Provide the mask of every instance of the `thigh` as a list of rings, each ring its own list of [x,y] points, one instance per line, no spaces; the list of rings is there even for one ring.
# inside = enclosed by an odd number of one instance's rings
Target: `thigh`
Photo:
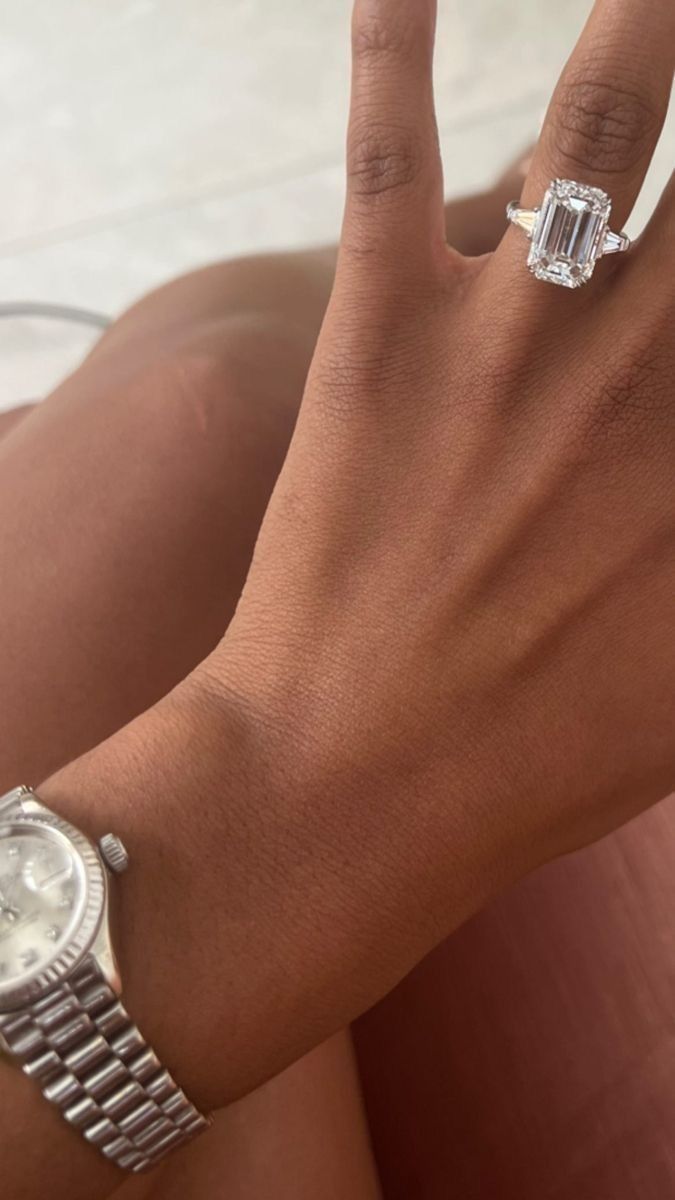
[[[25,404],[13,408],[7,411],[0,412],[0,439],[7,435],[11,429],[19,424],[21,420],[31,412],[34,405],[30,404]]]
[[[214,273],[225,291],[230,267],[204,272],[208,295],[200,310],[194,297],[200,281],[178,282],[174,301],[168,288],[137,306],[140,334],[131,315],[124,319],[124,335],[112,329],[78,371],[26,415],[5,414],[0,451],[0,679],[12,701],[3,714],[4,736],[0,751],[0,788],[20,777],[40,778],[110,734],[165,693],[211,650],[227,626],[246,574],[258,528],[290,438],[312,349],[312,337],[290,307],[286,317],[261,307],[218,313]],[[182,326],[179,320],[186,285],[192,301]]]
[[[381,1196],[360,1103],[355,1103],[359,1089],[349,1034],[343,1032],[331,1039],[267,1085],[215,1116],[214,1128],[149,1180],[138,1180],[122,1186],[115,1200],[269,1200],[377,1200]]]
[[[675,804],[671,799],[593,848],[553,864],[517,886],[443,945],[356,1029],[356,1040],[374,1144],[387,1198],[524,1200],[661,1200],[675,1193],[675,1161],[671,1150],[675,1119],[675,1045],[672,1014],[675,991]]]

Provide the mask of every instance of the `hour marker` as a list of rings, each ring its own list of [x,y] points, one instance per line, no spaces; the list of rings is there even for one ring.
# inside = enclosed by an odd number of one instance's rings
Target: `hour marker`
[[[61,930],[59,926],[55,925],[51,925],[51,926],[47,928],[45,932],[45,936],[50,940],[56,942],[59,938],[61,934]]]
[[[39,887],[40,890],[46,890],[58,883],[69,879],[71,872],[70,865],[55,872],[40,882]]]
[[[29,949],[20,954],[20,959],[23,966],[29,967],[35,964],[38,960],[39,956],[35,949]]]
[[[19,856],[19,848],[15,845],[11,845],[8,849],[8,857],[15,858]]]

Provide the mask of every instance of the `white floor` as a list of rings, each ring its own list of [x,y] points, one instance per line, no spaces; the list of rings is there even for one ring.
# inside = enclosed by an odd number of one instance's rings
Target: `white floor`
[[[298,245],[337,237],[343,193],[342,155],[348,90],[348,0],[55,0],[0,1],[3,34],[0,44],[0,179],[0,301],[40,300],[89,306],[112,315],[155,284],[194,265],[256,249]],[[437,69],[438,108],[449,195],[484,185],[535,134],[549,93],[589,9],[591,0],[441,0]],[[0,320],[0,408],[45,392],[81,355],[89,336],[75,327],[30,319]],[[640,228],[675,158],[675,120],[671,120],[632,226]]]

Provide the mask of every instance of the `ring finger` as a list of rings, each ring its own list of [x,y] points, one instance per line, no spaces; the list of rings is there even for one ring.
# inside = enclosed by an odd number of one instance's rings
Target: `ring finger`
[[[526,208],[539,205],[552,178],[565,178],[603,189],[612,199],[612,227],[618,231],[630,215],[646,174],[665,119],[675,67],[675,3],[671,0],[597,0],[586,26],[555,90],[525,185],[522,202]]]

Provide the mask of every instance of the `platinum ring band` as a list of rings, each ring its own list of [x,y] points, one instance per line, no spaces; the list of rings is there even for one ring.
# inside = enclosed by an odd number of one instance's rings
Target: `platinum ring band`
[[[527,208],[514,201],[507,206],[507,219],[525,233],[531,244],[526,266],[539,280],[570,288],[580,287],[591,278],[598,260],[603,256],[628,250],[631,244],[627,234],[610,231],[611,200],[603,190],[571,180],[556,179],[550,183],[540,207]]]

